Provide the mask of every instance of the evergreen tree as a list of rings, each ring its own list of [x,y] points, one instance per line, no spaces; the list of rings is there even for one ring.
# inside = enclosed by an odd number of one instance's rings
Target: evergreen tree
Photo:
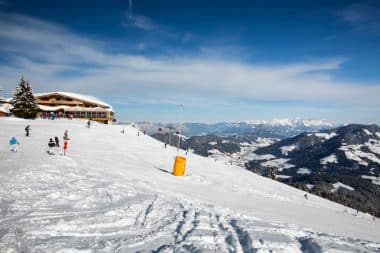
[[[14,97],[12,101],[13,107],[12,112],[16,117],[29,118],[35,118],[37,114],[38,110],[38,106],[36,100],[36,99],[33,94],[31,86],[28,81],[26,81],[22,76],[19,84],[14,92]]]

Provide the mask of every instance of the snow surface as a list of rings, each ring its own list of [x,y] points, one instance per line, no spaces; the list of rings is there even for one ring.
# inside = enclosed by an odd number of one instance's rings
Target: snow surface
[[[299,174],[310,174],[311,173],[310,169],[306,168],[299,168],[297,172]]]
[[[278,168],[278,171],[282,171],[284,169],[288,169],[296,166],[293,165],[291,164],[286,163],[291,159],[277,158],[279,159],[270,160],[260,164],[265,167],[271,167]]]
[[[212,149],[207,151],[209,152],[207,153],[212,154],[220,154],[218,155],[223,154],[217,149]]]
[[[354,216],[354,210],[310,194],[304,199],[305,192],[257,175],[241,168],[189,153],[187,157],[186,177],[175,177],[171,174],[176,148],[172,147],[165,149],[161,143],[146,135],[137,136],[137,129],[130,126],[105,125],[94,123],[90,129],[85,127],[85,121],[75,120],[59,120],[51,121],[2,118],[0,124],[0,251],[15,252],[179,252],[304,252],[314,250],[334,252],[376,252],[380,246],[380,222],[367,215]],[[70,138],[67,155],[48,156],[44,152],[48,139],[55,136],[61,137],[67,128]],[[14,134],[21,144],[21,152],[10,153],[7,142]],[[31,137],[22,136],[26,124],[32,125]],[[124,127],[126,134],[119,133]]]
[[[365,175],[360,176],[364,179],[368,179],[372,181],[372,183],[376,185],[380,185],[380,177],[371,176]]]
[[[277,174],[279,175],[275,175],[276,178],[285,179],[291,178],[293,176],[285,175]]]
[[[344,145],[339,148],[339,149],[343,151],[344,151],[346,158],[349,159],[358,161],[359,164],[366,166],[368,166],[368,162],[362,159],[365,158],[374,162],[380,164],[380,159],[374,154],[365,152],[361,150],[362,145]],[[373,145],[369,147],[371,151],[371,149],[377,149],[375,145]]]
[[[263,160],[270,160],[276,157],[271,155],[266,155],[260,156],[254,153],[257,148],[267,146],[273,143],[275,140],[267,138],[262,138],[258,137],[256,140],[250,143],[246,142],[239,143],[241,150],[232,154],[228,154],[220,152],[217,152],[213,149],[209,157],[213,159],[218,161],[222,161],[225,163],[236,165],[244,168],[246,163],[256,159]],[[223,140],[222,143],[227,143],[229,140]]]
[[[368,135],[372,135],[372,134],[369,130],[364,128],[363,131]]]
[[[334,132],[330,132],[332,133],[314,133],[314,135],[320,138],[325,138],[323,139],[328,140],[338,135]]]
[[[332,154],[324,158],[320,159],[320,163],[323,165],[327,165],[329,163],[336,163],[338,162],[337,158],[335,154]]]
[[[371,139],[369,141],[365,143],[365,144],[371,152],[375,153],[380,155],[380,142],[379,140]]]
[[[269,154],[259,155],[255,153],[251,153],[249,157],[250,157],[250,160],[269,160],[274,159],[277,157],[271,154]]]
[[[208,144],[213,146],[218,144],[216,143],[218,142],[209,142]]]
[[[333,185],[333,190],[332,188],[331,192],[335,192],[340,188],[344,188],[351,191],[354,191],[355,189],[348,185],[346,185],[340,182],[335,183]]]
[[[291,145],[289,146],[284,146],[280,147],[281,153],[284,155],[288,155],[288,153],[293,151],[297,149],[298,147],[295,145]]]

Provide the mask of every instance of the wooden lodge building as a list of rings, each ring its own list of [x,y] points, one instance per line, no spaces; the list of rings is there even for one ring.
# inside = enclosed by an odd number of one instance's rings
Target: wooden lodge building
[[[107,124],[112,124],[114,117],[114,112],[112,106],[94,97],[78,94],[66,92],[49,92],[45,93],[40,93],[34,94],[37,100],[38,106],[39,104],[40,111],[38,116],[47,115],[54,113],[59,117],[70,117],[84,119],[88,120],[89,119],[99,122]]]

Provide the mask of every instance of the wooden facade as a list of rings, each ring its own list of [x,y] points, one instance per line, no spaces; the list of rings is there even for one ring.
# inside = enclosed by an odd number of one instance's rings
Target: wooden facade
[[[96,98],[84,95],[77,94],[64,92],[53,92],[49,93],[35,94],[36,99],[40,109],[39,116],[45,115],[49,115],[52,113],[59,117],[70,117],[84,119],[89,120],[89,119],[103,123],[109,124],[113,122],[114,117],[114,113],[112,107],[104,102]]]
[[[0,98],[0,117],[5,117],[10,115],[11,114],[10,110],[12,107],[12,105],[8,102],[10,101],[7,101],[2,98]]]

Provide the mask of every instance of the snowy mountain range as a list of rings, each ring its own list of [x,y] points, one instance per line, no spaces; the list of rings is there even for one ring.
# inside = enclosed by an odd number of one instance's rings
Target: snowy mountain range
[[[339,125],[323,120],[306,120],[297,118],[295,119],[284,119],[260,120],[232,123],[234,122],[223,122],[211,124],[201,123],[184,123],[182,133],[187,136],[197,136],[210,134],[214,134],[219,136],[240,135],[254,135],[265,138],[277,138],[282,139],[292,137],[301,133],[318,131],[324,129],[330,129]],[[170,132],[170,128],[175,129],[171,131],[178,131],[178,124],[171,124],[153,123],[141,122],[136,124],[150,134],[158,133],[158,129],[160,129],[162,133]]]
[[[274,169],[279,180],[319,195],[366,212],[369,212],[379,217],[380,211],[380,127],[376,125],[362,125],[353,124],[321,132],[309,133],[304,133],[292,138],[282,140],[266,147],[262,147],[254,151],[256,155],[253,160],[247,163],[247,168],[260,174],[269,176],[270,169]]]
[[[185,157],[185,152],[169,146],[165,149],[163,144],[130,125],[104,125],[93,122],[90,128],[85,127],[85,120],[25,120],[10,118],[0,118],[0,252],[11,252],[314,252],[378,252],[380,245],[380,221],[367,214],[310,194],[305,198],[305,192],[277,181],[260,176],[243,168],[188,152],[186,158],[186,173],[184,177],[172,176],[173,158],[179,154]],[[55,155],[48,155],[45,148],[50,137],[62,136],[66,129],[70,139],[65,157],[59,148],[55,148]],[[7,144],[10,136],[15,136],[20,144],[18,152],[11,153]],[[31,137],[24,137],[25,125],[31,125]]]
[[[259,174],[269,177],[271,168],[275,171],[278,180],[288,184],[355,208],[379,216],[380,212],[380,130],[377,125],[348,125],[346,126],[318,132],[307,132],[291,138],[281,140],[259,137],[255,135],[246,135],[218,136],[213,134],[183,138],[180,145],[182,149],[189,150],[197,154],[244,167]],[[174,134],[164,133],[158,133],[151,136],[165,143],[177,145],[178,137]]]

